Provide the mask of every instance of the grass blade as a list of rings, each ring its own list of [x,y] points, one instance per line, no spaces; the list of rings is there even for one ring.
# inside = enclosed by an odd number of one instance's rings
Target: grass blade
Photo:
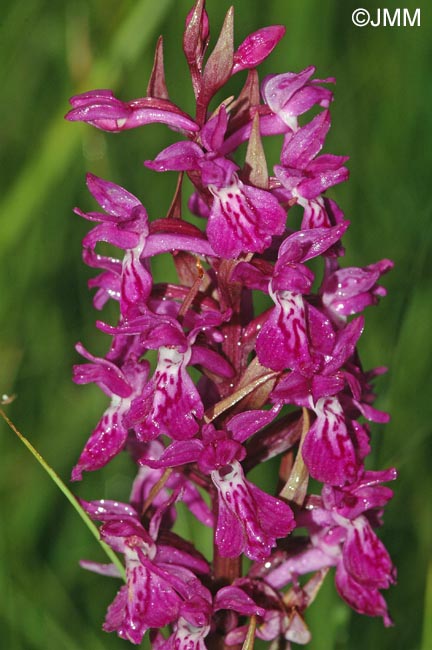
[[[33,446],[30,442],[15,426],[1,408],[0,415],[10,428],[27,448],[71,504],[102,548],[110,560],[118,569],[123,580],[126,581],[126,576],[124,567],[119,559],[109,546],[100,539],[99,530],[81,506],[73,494],[62,480]]]
[[[64,175],[75,152],[81,143],[82,133],[82,125],[70,125],[64,121],[64,115],[68,107],[64,104],[48,123],[41,145],[22,170],[16,181],[0,204],[0,213],[8,216],[7,227],[3,228],[0,243],[0,255],[12,249],[28,226],[30,220],[36,209],[40,207],[46,197]],[[158,26],[168,12],[174,0],[160,0],[156,3],[151,0],[143,0],[135,5],[119,27],[112,40],[106,55],[95,62],[88,77],[82,80],[82,87],[75,91],[79,92],[95,87],[112,87],[116,85],[120,77],[124,64],[135,60],[153,37]]]

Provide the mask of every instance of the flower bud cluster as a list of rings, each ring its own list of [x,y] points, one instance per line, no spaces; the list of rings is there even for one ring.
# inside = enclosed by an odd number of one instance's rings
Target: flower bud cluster
[[[108,610],[103,628],[139,645],[147,631],[156,650],[204,650],[216,642],[234,646],[250,638],[306,644],[311,637],[303,617],[330,567],[335,567],[336,588],[356,612],[382,617],[386,625],[392,623],[381,591],[394,582],[395,572],[387,552],[375,532],[392,491],[380,484],[395,479],[395,470],[367,471],[364,462],[370,451],[369,421],[384,423],[389,417],[373,407],[372,379],[383,370],[364,372],[356,348],[364,326],[363,310],[386,294],[378,279],[393,266],[388,259],[360,268],[341,266],[342,238],[349,224],[339,206],[325,194],[327,189],[347,179],[346,157],[321,152],[330,127],[331,79],[314,79],[314,68],[267,76],[260,85],[256,67],[270,54],[285,32],[281,25],[259,29],[234,49],[233,10],[228,11],[217,42],[208,56],[209,23],[203,0],[198,0],[186,19],[183,44],[196,102],[195,116],[188,115],[170,100],[165,80],[162,39],[157,44],[154,65],[145,97],[124,103],[108,90],[96,90],[73,97],[67,117],[113,133],[161,121],[179,134],[179,140],[143,164],[152,171],[178,173],[177,187],[166,216],[150,220],[140,199],[116,184],[88,173],[87,186],[101,210],[76,213],[96,224],[83,240],[84,263],[100,271],[89,283],[96,291],[93,304],[100,310],[108,300],[119,303],[119,320],[113,325],[98,320],[97,327],[111,337],[110,349],[103,359],[94,356],[78,343],[77,350],[86,361],[74,367],[74,382],[98,384],[111,402],[88,440],[72,473],[73,481],[104,466],[125,450],[138,468],[129,503],[105,500],[82,503],[91,517],[101,522],[100,537],[124,558],[127,579]],[[173,531],[180,501],[203,526],[213,529],[214,554],[207,558]],[[281,465],[272,496],[247,479],[249,470],[268,461]],[[152,277],[152,259],[164,253],[171,253],[179,281],[159,282]],[[270,174],[262,139],[282,135],[280,158]],[[246,80],[238,97],[221,100],[227,80],[247,70]],[[203,220],[201,229],[188,220],[181,198],[185,175],[194,187],[187,209]],[[84,567],[109,576],[119,576],[115,566],[83,562]],[[308,493],[308,477],[323,485],[320,494]],[[121,258],[106,254],[106,243],[123,252]],[[255,309],[260,293],[270,306],[261,311]],[[251,560],[248,572],[242,573],[242,555]],[[149,362],[150,351],[157,351],[156,367]]]

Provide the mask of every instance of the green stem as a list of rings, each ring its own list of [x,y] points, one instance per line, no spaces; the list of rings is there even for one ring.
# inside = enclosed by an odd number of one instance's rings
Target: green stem
[[[100,539],[99,531],[97,527],[79,503],[77,499],[54,470],[53,470],[25,436],[18,430],[1,408],[0,415],[12,430],[40,464],[71,504],[98,542],[110,560],[117,568],[123,580],[126,581],[126,576],[125,569],[119,558],[107,544]]]

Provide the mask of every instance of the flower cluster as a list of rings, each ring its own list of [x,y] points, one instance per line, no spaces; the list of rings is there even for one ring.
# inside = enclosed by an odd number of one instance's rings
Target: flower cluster
[[[386,626],[392,623],[381,591],[394,582],[395,572],[386,550],[374,531],[392,491],[380,484],[395,479],[395,470],[371,471],[364,468],[371,447],[368,421],[384,423],[389,417],[373,407],[372,379],[383,370],[363,371],[356,346],[365,324],[361,312],[386,293],[378,280],[393,264],[386,259],[362,268],[341,266],[342,238],[349,224],[339,206],[325,194],[327,189],[347,179],[346,157],[321,152],[330,127],[331,79],[314,79],[314,68],[268,76],[260,85],[256,67],[270,54],[285,32],[281,25],[259,29],[234,49],[233,10],[229,9],[216,44],[208,57],[209,23],[203,0],[198,0],[186,18],[183,45],[196,102],[195,116],[190,116],[170,100],[164,74],[162,39],[158,43],[146,97],[124,103],[108,90],[95,90],[73,97],[67,117],[113,133],[161,121],[179,134],[179,140],[143,164],[152,171],[178,173],[177,187],[166,216],[150,220],[140,199],[114,183],[88,174],[87,187],[102,210],[76,213],[96,224],[83,240],[85,263],[101,272],[90,281],[97,310],[113,299],[120,306],[118,323],[96,323],[112,340],[105,358],[95,357],[78,343],[77,350],[86,361],[73,369],[76,383],[97,383],[111,402],[88,440],[72,473],[73,480],[81,480],[83,473],[100,469],[125,449],[138,469],[129,504],[106,500],[82,503],[91,517],[102,522],[100,537],[124,558],[127,579],[109,608],[103,628],[139,645],[147,630],[155,650],[204,650],[220,640],[231,646],[252,638],[306,644],[311,636],[302,615],[317,594],[329,567],[336,567],[335,584],[342,598],[359,613],[382,617]],[[173,531],[180,501],[202,525],[213,529],[214,557],[205,557]],[[281,464],[274,497],[247,479],[249,470],[267,461]],[[178,282],[158,282],[152,277],[151,259],[166,252],[173,256]],[[280,158],[270,175],[262,138],[282,135]],[[232,76],[248,71],[239,97],[224,99],[221,90]],[[188,201],[188,211],[202,219],[202,229],[187,220],[182,201],[182,184],[187,175],[194,189]],[[118,578],[116,566],[82,562],[86,568]],[[322,484],[321,494],[308,494],[308,476]],[[106,243],[125,253],[121,259],[107,253]],[[249,572],[242,573],[241,556],[251,560]],[[149,351],[157,351],[157,364],[151,364]],[[297,526],[308,533],[302,537],[294,532]]]

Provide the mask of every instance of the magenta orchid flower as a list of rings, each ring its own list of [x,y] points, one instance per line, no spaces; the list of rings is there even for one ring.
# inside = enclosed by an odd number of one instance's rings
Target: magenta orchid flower
[[[267,58],[271,52],[285,34],[285,27],[280,25],[276,25],[260,29],[252,34],[248,35],[235,52],[233,59],[233,67],[232,72],[233,74],[242,70],[255,68]]]
[[[363,268],[352,267],[331,269],[330,263],[322,288],[322,298],[323,304],[331,315],[337,320],[346,320],[347,316],[363,311],[367,306],[377,304],[379,298],[386,295],[385,288],[377,284],[381,275],[387,272],[394,266],[390,260],[383,260]]]
[[[321,502],[311,501],[310,508],[299,516],[299,525],[304,525],[311,530],[311,544],[298,554],[283,562],[266,576],[266,581],[274,588],[279,588],[299,575],[330,566],[336,566],[335,582],[340,595],[359,613],[382,617],[386,626],[392,625],[381,590],[386,589],[395,582],[395,570],[386,549],[373,530],[369,517],[375,522],[374,511],[383,507],[392,496],[392,491],[388,488],[381,486],[381,482],[396,479],[396,473],[394,469],[381,472],[365,472],[353,483],[342,488],[324,487]]]
[[[235,460],[229,464],[212,471],[211,477],[218,493],[219,511],[215,539],[222,557],[236,557],[241,553],[254,560],[261,560],[267,557],[276,543],[276,539],[288,535],[294,527],[294,519],[289,507],[282,501],[267,494],[246,480],[239,462]]]
[[[92,363],[78,365],[74,366],[74,381],[79,384],[96,383],[105,393],[111,397],[111,402],[85,446],[77,464],[74,468],[72,474],[72,480],[81,480],[83,471],[93,471],[102,467],[120,452],[124,447],[127,441],[128,429],[124,417],[129,410],[135,396],[140,394],[146,382],[148,373],[148,362],[139,363],[129,360],[120,368],[110,361],[95,357],[86,351],[82,344],[77,344],[77,351]]]
[[[196,572],[202,576],[208,573],[208,566],[204,559],[195,551],[186,551],[158,542],[159,529],[163,514],[173,501],[171,497],[156,510],[149,524],[149,532],[140,524],[139,511],[129,505],[111,501],[81,502],[85,509],[92,518],[103,522],[100,532],[103,540],[117,552],[124,554],[126,569],[127,584],[121,587],[115,599],[108,610],[104,626],[105,631],[116,630],[119,636],[136,644],[140,643],[146,631],[150,628],[159,628],[178,620],[181,611],[184,616],[190,603],[199,596],[204,603],[211,602],[210,594],[197,577]],[[115,576],[116,572],[112,566],[86,562],[82,564],[90,570]]]
[[[278,641],[293,642],[303,645],[307,644],[311,639],[311,634],[300,613],[302,606],[290,607],[286,605],[278,592],[261,580],[244,578],[236,580],[236,589],[241,590],[260,605],[262,611],[258,614],[257,621],[256,637],[264,641]],[[243,624],[227,632],[227,646],[244,643],[247,637],[248,627]]]
[[[301,115],[316,105],[327,108],[333,99],[333,92],[321,85],[323,83],[334,83],[334,78],[310,80],[315,71],[315,67],[311,66],[299,73],[287,73],[276,75],[270,75],[264,79],[261,90],[265,103],[269,106],[273,113],[286,123],[291,130],[296,131],[298,127],[297,117]]]
[[[222,148],[228,121],[226,109],[222,104],[216,117],[212,118],[203,128],[200,135],[203,148],[192,142],[177,143],[162,151],[154,161],[146,161],[146,166],[157,171],[166,171],[170,170],[194,172],[200,171],[202,187],[208,190],[214,198],[208,213],[201,216],[208,216],[207,236],[216,254],[230,258],[236,258],[241,252],[261,252],[270,244],[272,235],[283,233],[286,217],[285,212],[270,192],[242,183],[237,174],[238,166],[218,153]]]
[[[307,232],[295,233],[285,239],[279,250],[279,254],[269,286],[269,295],[275,303],[275,307],[258,335],[256,345],[257,354],[261,363],[277,371],[287,367],[309,375],[316,369],[313,359],[312,346],[308,332],[308,307],[302,295],[309,293],[314,279],[313,273],[302,263],[325,252],[338,241],[349,224],[345,222],[336,227],[323,229],[314,229]]]
[[[379,280],[393,265],[387,258],[365,267],[341,266],[342,239],[350,223],[327,191],[348,179],[347,157],[321,152],[330,128],[333,78],[314,79],[315,68],[267,76],[260,85],[257,67],[271,54],[286,30],[280,24],[257,29],[235,47],[233,8],[229,9],[213,47],[205,0],[197,0],[185,20],[183,44],[195,106],[193,118],[170,100],[165,76],[162,38],[158,42],[145,97],[128,102],[117,98],[111,90],[94,90],[73,97],[68,118],[112,133],[162,122],[180,138],[145,162],[146,172],[176,172],[177,181],[172,199],[161,195],[157,214],[148,214],[140,199],[113,182],[88,174],[87,187],[101,209],[74,212],[95,224],[83,240],[83,261],[99,272],[88,284],[95,289],[94,304],[100,311],[111,299],[118,315],[95,325],[110,341],[106,355],[95,357],[80,344],[76,348],[86,361],[73,367],[76,384],[95,383],[111,401],[84,447],[71,477],[81,481],[84,473],[103,468],[121,452],[129,455],[136,472],[128,504],[110,499],[82,503],[90,517],[101,522],[100,539],[123,558],[125,581],[108,609],[103,629],[139,645],[146,635],[153,650],[207,650],[224,645],[252,647],[254,636],[276,648],[309,643],[308,610],[331,567],[339,594],[356,612],[392,621],[382,592],[395,582],[395,568],[376,531],[392,491],[380,483],[395,479],[395,470],[365,470],[373,440],[368,422],[387,423],[389,416],[375,407],[374,379],[386,369],[363,370],[358,347],[366,324],[362,311],[386,294]],[[205,557],[180,533],[186,509],[195,525],[213,538]],[[278,135],[283,141],[278,164],[269,166],[263,139]],[[270,462],[274,488],[266,490],[254,482],[253,468]],[[121,577],[119,567],[86,561],[81,565],[104,576]],[[176,273],[157,278],[154,260],[169,255]],[[309,477],[320,487],[320,495],[310,493]],[[245,79],[237,96],[233,77]],[[186,197],[186,178],[193,188]]]
[[[103,180],[93,175],[87,174],[87,184],[90,191],[106,213],[91,212],[87,214],[76,208],[75,212],[89,220],[101,222],[90,231],[83,240],[84,258],[88,265],[105,269],[101,275],[90,281],[90,287],[99,286],[95,299],[95,305],[100,309],[110,297],[119,300],[122,314],[126,316],[147,301],[151,291],[152,279],[148,266],[142,263],[141,259],[149,232],[147,212],[137,198],[116,184]],[[100,242],[106,242],[127,251],[122,262],[96,254],[95,247]]]
[[[72,109],[65,118],[71,121],[80,121],[85,122],[105,131],[116,132],[154,123],[164,123],[174,130],[189,133],[197,131],[199,127],[191,118],[168,100],[150,97],[145,97],[128,102],[124,102],[116,98],[110,90],[101,89],[87,92],[70,98]]]
[[[349,159],[345,156],[336,156],[331,154],[317,155],[321,149],[330,127],[330,114],[328,110],[318,114],[310,123],[298,129],[295,133],[286,135],[281,155],[281,165],[275,166],[275,175],[285,189],[287,199],[298,198],[309,200],[314,199],[330,187],[336,184],[347,180],[349,172],[343,165]]]

